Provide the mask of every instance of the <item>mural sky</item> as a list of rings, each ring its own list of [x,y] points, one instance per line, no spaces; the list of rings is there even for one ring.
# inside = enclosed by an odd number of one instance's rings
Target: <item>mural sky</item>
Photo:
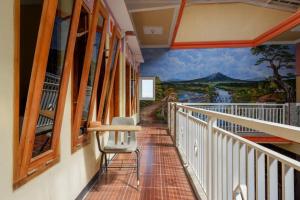
[[[229,77],[244,80],[250,80],[263,79],[267,78],[272,74],[272,70],[264,66],[267,64],[254,65],[258,58],[252,54],[250,48],[227,48],[205,49],[170,50],[165,48],[160,49],[142,49],[143,54],[145,61],[141,68],[141,72],[142,76],[159,76],[162,81],[185,80],[190,80],[204,77],[219,72]],[[290,73],[294,73],[295,69],[284,69],[279,72],[284,76]],[[290,46],[290,50],[294,55],[295,51],[294,46]]]

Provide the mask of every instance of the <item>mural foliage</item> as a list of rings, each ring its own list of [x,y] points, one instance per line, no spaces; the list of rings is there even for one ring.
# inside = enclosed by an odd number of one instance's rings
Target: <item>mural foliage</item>
[[[156,76],[156,102],[146,101],[141,101],[142,117],[147,117],[154,120],[166,120],[167,102],[172,101],[186,102],[219,103],[238,103],[261,102],[274,102],[279,103],[295,101],[295,47],[291,45],[265,45],[252,48],[193,49],[183,50],[157,49],[142,49],[145,62],[141,67],[141,76]]]

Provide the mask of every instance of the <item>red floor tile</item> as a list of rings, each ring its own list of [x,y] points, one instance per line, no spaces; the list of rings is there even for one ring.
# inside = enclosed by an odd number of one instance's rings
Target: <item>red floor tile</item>
[[[142,200],[169,199],[174,200],[178,199],[185,200],[196,199],[187,178],[171,138],[168,134],[164,125],[148,126],[144,126],[142,131],[138,133],[138,142],[141,152],[140,179],[140,186],[137,187],[136,169],[130,169],[118,168],[108,169],[108,172],[99,177],[99,180],[88,194],[86,198],[88,200],[99,200],[103,199],[112,200]],[[110,166],[118,167],[122,166],[135,165],[135,154],[120,154],[115,157]]]

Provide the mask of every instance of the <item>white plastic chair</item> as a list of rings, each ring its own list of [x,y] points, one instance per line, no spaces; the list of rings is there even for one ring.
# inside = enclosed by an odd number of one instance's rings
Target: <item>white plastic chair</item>
[[[132,168],[136,168],[137,174],[137,185],[139,185],[140,155],[140,151],[137,145],[136,133],[133,131],[122,132],[122,134],[118,134],[117,143],[115,141],[115,131],[110,131],[108,141],[106,145],[102,146],[100,142],[99,134],[97,131],[96,136],[99,150],[101,153],[100,168],[100,172],[102,172],[102,168],[103,158],[105,158],[105,168],[107,172],[108,165],[107,154],[131,153],[135,152],[136,156],[136,164],[137,165]],[[135,125],[133,119],[129,117],[114,117],[112,121],[112,125]]]

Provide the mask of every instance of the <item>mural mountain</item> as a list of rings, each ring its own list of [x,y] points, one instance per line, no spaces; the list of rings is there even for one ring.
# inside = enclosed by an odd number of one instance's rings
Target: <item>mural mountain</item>
[[[225,75],[219,72],[217,72],[205,77],[197,79],[182,81],[171,81],[171,83],[206,83],[211,82],[209,83],[216,82],[235,82],[233,83],[242,82],[247,82],[249,81],[243,80],[235,79]]]

